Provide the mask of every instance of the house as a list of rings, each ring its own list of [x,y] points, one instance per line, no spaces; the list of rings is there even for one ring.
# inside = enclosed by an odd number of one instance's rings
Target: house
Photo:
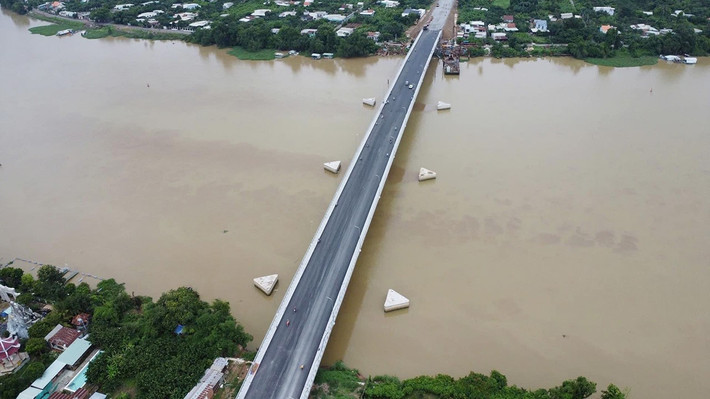
[[[334,58],[334,53],[324,53],[322,54],[323,58],[330,59]]]
[[[139,14],[138,13],[137,18],[153,18],[157,16],[157,13],[153,12],[145,12],[143,13]],[[73,321],[72,319],[72,324],[74,325]],[[88,320],[89,319],[85,320],[88,321]]]
[[[493,32],[495,33],[491,33],[491,38],[494,40],[500,41],[504,41],[507,40],[507,35],[506,33],[498,32]]]
[[[613,29],[616,30],[616,27],[615,27],[611,25],[602,25],[599,30],[603,33],[606,34],[609,30]]]
[[[377,31],[375,32],[370,31],[368,32],[367,33],[367,38],[377,42],[379,41],[380,34],[381,33]]]
[[[135,4],[118,4],[120,5],[115,5],[113,9],[117,11],[122,11],[130,8]]]
[[[651,11],[642,11],[643,14],[648,16],[652,16],[653,14],[653,12]]]
[[[548,31],[547,20],[538,19],[534,19],[533,22],[534,27],[532,29],[533,32],[546,32]]]
[[[418,14],[416,15],[420,18],[424,15],[425,11],[424,9],[414,9],[408,8],[404,10],[401,15],[402,17],[406,17],[410,15],[411,14]]]
[[[77,12],[62,10],[63,11],[59,11],[58,15],[64,17],[71,18],[75,18],[77,14]]]
[[[517,32],[518,30],[515,23],[508,23],[502,28],[507,32]]]
[[[373,16],[375,13],[376,12],[372,9],[369,9],[362,11],[358,14],[365,16]]]
[[[191,23],[187,26],[194,28],[202,28],[209,29],[210,27],[210,21],[202,20],[204,21],[199,21]]]
[[[596,12],[602,12],[606,13],[611,16],[613,16],[615,11],[615,8],[608,6],[603,6],[601,7],[593,7],[593,10]]]
[[[312,53],[311,56],[312,59],[316,60],[320,60],[322,57],[322,55],[318,53]]]
[[[186,10],[193,10],[201,8],[201,7],[199,4],[195,3],[186,3],[182,5],[182,8]]]
[[[330,22],[334,22],[336,23],[344,21],[346,18],[346,16],[338,14],[327,14],[322,18]]]
[[[312,28],[308,29],[304,29],[300,31],[300,34],[303,35],[308,35],[309,37],[313,37],[316,35],[317,31],[317,29],[313,29]]]
[[[284,11],[286,12],[281,12],[279,15],[280,18],[283,18],[289,16],[296,16],[297,14],[297,12],[295,11]]]
[[[258,10],[254,10],[251,14],[251,16],[258,17],[264,17],[269,13],[272,11],[269,9],[256,9]]]
[[[194,19],[197,15],[198,14],[187,12],[183,13],[181,13],[174,15],[179,18],[180,18],[181,21],[190,21]]]
[[[393,8],[398,7],[400,3],[398,1],[390,0],[383,0],[379,2],[386,8]]]
[[[502,20],[503,18],[503,22],[507,23],[511,23],[514,22],[514,18],[513,15],[503,15]]]
[[[224,358],[216,358],[209,369],[205,370],[204,374],[198,383],[188,393],[183,399],[199,399],[212,398],[216,389],[224,383],[224,374],[227,364],[227,360]]]
[[[71,321],[71,324],[76,327],[80,330],[85,330],[88,326],[91,316],[90,314],[86,313],[80,313],[73,317]],[[151,18],[157,15],[157,13],[143,13],[146,14],[154,14],[149,16],[143,16],[147,18]],[[138,17],[142,17],[139,14]]]
[[[57,324],[57,326],[48,333],[44,338],[50,345],[52,349],[60,351],[64,351],[68,347],[82,334],[77,330],[62,326],[61,324]]]
[[[354,31],[354,29],[352,28],[342,27],[344,28],[341,28],[336,31],[336,35],[339,37],[346,37],[351,35]]]
[[[561,13],[560,16],[561,19],[570,19],[574,17],[573,13]]]
[[[233,2],[227,2],[222,5],[222,6],[224,10],[231,8],[234,4]]]

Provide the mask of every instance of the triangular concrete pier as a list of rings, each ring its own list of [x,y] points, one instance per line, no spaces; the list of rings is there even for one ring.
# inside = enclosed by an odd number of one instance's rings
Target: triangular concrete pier
[[[384,311],[387,312],[400,309],[408,308],[410,303],[409,299],[405,297],[397,292],[389,288],[387,295],[384,305]]]
[[[255,286],[261,290],[267,295],[269,295],[272,293],[273,289],[278,281],[278,273],[270,275],[259,277],[253,279]]]
[[[333,173],[338,173],[341,167],[341,161],[330,161],[332,162],[328,162],[324,163],[324,169]]]
[[[434,171],[421,167],[418,175],[418,179],[420,182],[422,181],[434,179],[438,176],[437,175]]]

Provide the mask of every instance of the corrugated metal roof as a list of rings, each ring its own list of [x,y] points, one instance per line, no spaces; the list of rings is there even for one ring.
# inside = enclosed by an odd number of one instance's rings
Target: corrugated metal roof
[[[79,359],[90,349],[91,343],[85,339],[81,338],[75,340],[56,360],[71,366],[74,366]]]
[[[31,386],[37,388],[44,389],[66,366],[66,364],[57,360],[46,369],[43,375],[32,383]]]
[[[29,387],[20,393],[17,397],[17,399],[33,399],[39,394],[43,391],[42,390],[34,387]]]

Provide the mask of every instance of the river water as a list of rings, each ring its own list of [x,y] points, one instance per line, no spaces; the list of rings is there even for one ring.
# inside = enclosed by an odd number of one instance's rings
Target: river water
[[[428,71],[326,352],[325,362],[342,359],[365,374],[394,374],[404,378],[422,374],[502,371],[511,384],[532,388],[548,387],[583,374],[605,387],[610,382],[629,388],[633,398],[702,398],[710,388],[710,266],[710,134],[710,60],[701,58],[696,66],[662,63],[651,67],[611,69],[564,58],[531,60],[478,59],[462,65],[460,77],[445,77],[435,64]],[[153,295],[181,285],[193,286],[207,299],[228,299],[235,315],[255,337],[256,349],[341,177],[323,172],[322,162],[339,159],[347,165],[375,112],[361,104],[361,97],[382,97],[402,58],[312,61],[303,57],[267,62],[243,62],[219,50],[176,42],[36,36],[26,30],[41,23],[1,11],[0,22],[0,259],[28,258],[126,282],[128,292]],[[389,287],[411,298],[410,309],[383,315],[383,300]],[[281,282],[270,298],[252,286],[252,277],[279,272]],[[419,167],[437,171],[436,181],[416,182]],[[453,104],[451,111],[437,112],[433,107],[439,99]]]

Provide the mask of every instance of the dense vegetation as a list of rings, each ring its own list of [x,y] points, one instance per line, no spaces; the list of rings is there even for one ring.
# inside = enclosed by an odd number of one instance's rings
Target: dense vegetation
[[[597,391],[596,384],[583,377],[565,381],[560,386],[532,391],[507,384],[507,378],[497,371],[492,371],[489,376],[472,372],[468,375],[457,380],[447,375],[422,376],[402,381],[395,377],[381,376],[362,380],[356,370],[346,368],[342,362],[338,362],[332,368],[321,370],[316,377],[313,396],[318,399],[335,398],[335,399],[359,397],[369,399],[413,399],[417,398],[440,399],[586,399]],[[627,395],[611,383],[601,394],[601,399],[625,399]]]
[[[253,338],[232,318],[228,302],[216,300],[211,305],[199,299],[199,294],[190,288],[183,287],[164,293],[156,303],[147,297],[138,297],[127,294],[123,286],[112,279],[101,281],[93,291],[88,284],[65,284],[62,272],[52,266],[41,266],[37,279],[19,269],[8,267],[0,270],[0,279],[8,286],[15,287],[22,293],[17,300],[39,311],[44,302],[54,303],[54,311],[29,329],[30,338],[23,345],[37,366],[31,363],[23,368],[24,372],[0,379],[0,398],[13,398],[41,374],[57,356],[49,350],[43,338],[57,323],[67,324],[75,314],[86,312],[93,315],[89,328],[91,342],[104,351],[91,364],[87,372],[88,381],[98,385],[104,392],[112,392],[128,383],[134,385],[138,398],[179,398],[184,396],[217,356],[233,356]],[[175,334],[177,325],[183,325],[183,334]]]
[[[509,34],[508,49],[501,45],[490,54],[497,57],[516,56],[530,56],[529,51],[525,48],[528,43],[538,43],[569,44],[565,52],[577,58],[604,58],[617,57],[626,58],[626,62],[616,63],[622,66],[628,63],[628,59],[663,54],[678,54],[707,55],[710,51],[710,8],[707,2],[701,0],[512,0],[506,9],[487,0],[459,0],[459,22],[481,20],[489,24],[501,23],[503,14],[513,15],[516,23],[521,32]],[[553,15],[558,21],[548,21],[549,32],[532,34],[526,32],[531,19],[547,19]],[[650,25],[657,29],[672,29],[674,33],[643,37],[640,32],[629,27],[640,23]],[[613,16],[603,12],[594,12],[594,6],[610,6],[616,8]],[[470,41],[479,45],[487,44],[496,45],[491,39]],[[561,13],[573,13],[580,18],[560,19]],[[616,26],[605,34],[598,29],[603,25]],[[673,16],[674,10],[681,10],[693,16]],[[643,11],[653,13],[646,16]],[[703,32],[697,33],[693,30],[698,29]],[[488,8],[482,10],[474,8]]]

